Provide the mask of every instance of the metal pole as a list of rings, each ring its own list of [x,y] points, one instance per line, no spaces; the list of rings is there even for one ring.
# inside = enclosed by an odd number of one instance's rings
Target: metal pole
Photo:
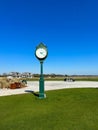
[[[39,98],[45,98],[46,97],[44,93],[44,82],[43,69],[43,61],[40,61],[40,72],[41,70],[40,74],[39,87]]]

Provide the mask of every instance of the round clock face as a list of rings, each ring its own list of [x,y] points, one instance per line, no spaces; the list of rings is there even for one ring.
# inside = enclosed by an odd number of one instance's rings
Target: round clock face
[[[47,55],[47,51],[45,49],[41,48],[40,48],[36,50],[36,56],[41,59],[45,58]]]

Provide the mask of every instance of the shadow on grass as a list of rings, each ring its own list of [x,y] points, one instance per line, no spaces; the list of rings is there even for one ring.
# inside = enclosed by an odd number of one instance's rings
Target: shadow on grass
[[[24,91],[32,94],[35,96],[39,97],[39,94],[34,92],[35,91],[30,90],[26,90]]]

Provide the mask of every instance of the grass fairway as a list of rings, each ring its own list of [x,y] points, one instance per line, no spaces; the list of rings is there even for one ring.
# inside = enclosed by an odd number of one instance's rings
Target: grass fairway
[[[64,90],[48,91],[46,93],[48,98],[44,99],[39,99],[33,95],[32,94],[28,94],[18,95],[12,96],[0,97],[0,130],[98,130],[98,89],[62,89]]]

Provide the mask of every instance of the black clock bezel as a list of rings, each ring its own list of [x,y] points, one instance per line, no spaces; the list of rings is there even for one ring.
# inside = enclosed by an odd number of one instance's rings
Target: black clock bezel
[[[47,58],[48,54],[48,50],[46,46],[42,43],[40,43],[36,48],[35,52],[35,56],[36,56],[38,60],[45,60]],[[40,58],[36,55],[36,51],[40,48],[45,49],[47,53],[45,57],[44,58]]]

